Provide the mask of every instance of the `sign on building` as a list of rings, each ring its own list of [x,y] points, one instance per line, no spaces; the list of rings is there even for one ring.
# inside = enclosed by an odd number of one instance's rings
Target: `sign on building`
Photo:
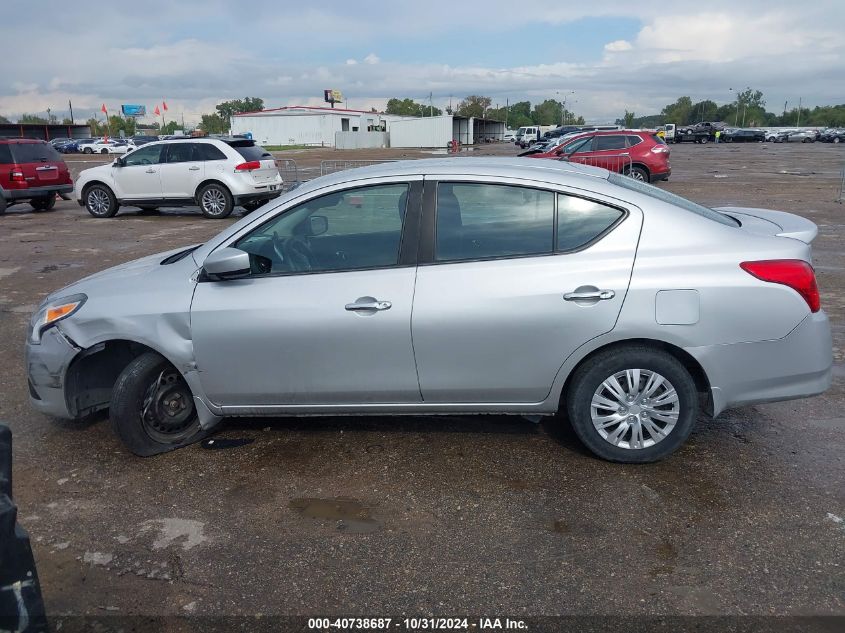
[[[124,116],[129,117],[142,117],[146,116],[146,109],[145,105],[122,105],[121,110]]]

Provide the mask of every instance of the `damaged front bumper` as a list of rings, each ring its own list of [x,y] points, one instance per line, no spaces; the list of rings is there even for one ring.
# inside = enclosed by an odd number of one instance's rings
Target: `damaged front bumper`
[[[31,405],[41,412],[59,418],[72,419],[76,416],[69,410],[65,392],[65,383],[67,372],[72,360],[81,350],[55,326],[45,331],[41,337],[40,344],[26,343],[26,361],[30,400]]]

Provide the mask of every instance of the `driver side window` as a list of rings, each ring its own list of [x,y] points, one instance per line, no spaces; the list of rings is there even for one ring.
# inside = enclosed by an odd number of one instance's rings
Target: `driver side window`
[[[162,145],[154,145],[152,146],[143,146],[127,154],[123,160],[125,166],[133,166],[159,164],[162,147]]]
[[[402,227],[408,198],[409,184],[397,183],[344,190],[309,200],[273,218],[235,243],[235,247],[251,254],[253,274],[261,274],[339,271],[393,266],[398,264]]]

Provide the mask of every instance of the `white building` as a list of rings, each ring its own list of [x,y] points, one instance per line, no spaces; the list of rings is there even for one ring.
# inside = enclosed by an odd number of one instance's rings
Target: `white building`
[[[505,124],[496,120],[447,115],[432,117],[410,117],[339,108],[292,106],[253,112],[235,114],[231,120],[231,134],[249,134],[261,145],[311,145],[348,148],[389,146],[406,148],[417,147],[446,148],[453,139],[465,145],[502,140],[505,132]]]
[[[384,130],[390,119],[399,117],[366,111],[324,107],[291,106],[260,111],[235,114],[231,120],[231,134],[250,134],[259,143],[265,145],[300,145],[335,146],[335,133],[340,132],[360,132]]]

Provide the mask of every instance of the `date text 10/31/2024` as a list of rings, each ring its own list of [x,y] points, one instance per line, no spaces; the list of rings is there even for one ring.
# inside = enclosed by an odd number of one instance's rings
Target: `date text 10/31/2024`
[[[485,617],[474,620],[467,618],[357,618],[308,618],[308,629],[321,631],[342,630],[388,630],[392,628],[400,628],[407,631],[448,630],[528,630],[528,625],[524,621],[505,618],[489,618]]]

